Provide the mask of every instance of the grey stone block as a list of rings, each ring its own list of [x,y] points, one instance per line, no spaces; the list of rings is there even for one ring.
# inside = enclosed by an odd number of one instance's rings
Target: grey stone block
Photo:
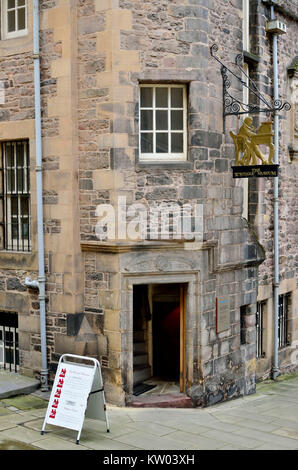
[[[197,186],[183,186],[181,192],[181,197],[184,199],[198,199],[204,197],[205,189],[201,187]]]

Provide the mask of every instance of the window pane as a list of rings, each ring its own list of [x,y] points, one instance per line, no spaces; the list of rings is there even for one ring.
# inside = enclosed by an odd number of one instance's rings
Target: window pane
[[[15,10],[11,10],[13,11],[8,11],[7,15],[8,19],[8,24],[7,29],[8,27],[8,32],[14,32],[16,30],[15,19]]]
[[[181,133],[172,133],[171,136],[171,152],[174,153],[183,153],[183,134]]]
[[[141,113],[141,130],[153,130],[153,111],[151,110],[142,110]]]
[[[11,215],[13,216],[17,216],[18,212],[18,198],[16,196],[12,196],[11,199]]]
[[[13,364],[14,363],[13,356],[13,350],[5,349],[5,362],[9,364]]]
[[[156,90],[156,107],[168,108],[168,88],[163,88],[157,87]]]
[[[17,172],[17,180],[18,192],[20,193],[24,192],[24,173],[23,169],[18,169]]]
[[[156,129],[159,130],[168,130],[168,111],[162,111],[158,110],[157,112],[156,110]]]
[[[142,133],[141,136],[141,153],[153,153],[153,133]]]
[[[7,188],[8,192],[14,192],[15,190],[15,170],[9,170],[11,169],[7,170]]]
[[[3,202],[4,203],[3,199],[1,196],[0,203],[0,223],[3,223],[4,221],[4,209],[3,204],[4,206]]]
[[[15,8],[16,4],[15,6],[15,0],[8,0],[8,9]]]
[[[171,111],[171,129],[174,130],[183,130],[183,111]]]
[[[18,223],[16,218],[13,218],[11,223],[12,227],[12,237],[14,240],[18,240],[19,234],[19,228]]]
[[[25,5],[25,0],[18,0],[18,6],[22,6]]]
[[[149,87],[144,87],[142,88],[141,89],[141,107],[152,107],[153,103],[153,89]]]
[[[15,165],[14,158],[14,146],[10,145],[11,144],[6,144],[6,166],[7,168],[16,166]]]
[[[7,346],[8,344],[8,346],[13,344],[13,332],[9,331],[5,331],[5,342]]]
[[[4,226],[2,225],[0,225],[0,248],[1,250],[5,248],[4,245]]]
[[[25,12],[25,8],[21,8],[19,9],[18,10],[18,30],[22,30],[26,28]]]
[[[183,88],[171,88],[171,107],[176,108],[183,108]]]
[[[29,201],[28,197],[22,197],[21,200],[21,215],[24,216],[28,216],[29,212]]]
[[[156,153],[168,153],[168,134],[166,133],[157,133],[156,136]]]
[[[23,218],[21,229],[22,231],[22,239],[24,240],[28,240],[29,236],[29,225],[28,220],[27,218]]]
[[[24,165],[24,145],[19,143],[17,145],[17,151],[16,149],[17,155],[17,166],[19,167],[23,167]]]

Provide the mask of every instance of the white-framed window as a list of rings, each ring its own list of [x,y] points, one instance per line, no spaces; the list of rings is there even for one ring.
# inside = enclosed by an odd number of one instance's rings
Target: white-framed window
[[[250,26],[249,22],[250,8],[250,0],[243,0],[243,50],[249,52],[250,52]]]
[[[248,220],[249,196],[249,180],[248,178],[244,178],[242,179],[243,191],[243,206],[242,217]],[[250,84],[249,79],[250,72],[249,69],[249,65],[246,63],[244,63],[243,67],[243,71],[244,69],[246,75],[244,75],[243,79],[246,84],[247,85],[243,87],[243,101],[245,105],[249,105],[249,89],[247,88]],[[243,119],[249,115],[247,114],[248,115],[243,115]]]
[[[30,251],[31,247],[30,240],[30,178],[29,155],[29,141],[17,141],[1,142],[1,148],[0,171],[1,180],[0,205],[0,240],[2,249],[16,251]]]
[[[186,85],[176,84],[142,84],[140,87],[139,139],[140,161],[182,161],[187,159],[187,100]]]
[[[1,9],[2,13],[1,18],[2,22],[1,35],[1,39],[10,39],[15,38],[26,35],[28,32],[28,26],[27,22],[28,14],[27,10],[28,8],[28,0],[1,0]]]

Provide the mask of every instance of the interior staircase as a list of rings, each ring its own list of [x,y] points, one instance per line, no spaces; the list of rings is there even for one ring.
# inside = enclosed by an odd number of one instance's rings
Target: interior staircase
[[[138,331],[134,331],[133,337],[134,341],[133,348],[133,384],[136,385],[143,382],[151,377],[151,367],[149,366],[148,357],[147,345],[145,339],[143,329]]]

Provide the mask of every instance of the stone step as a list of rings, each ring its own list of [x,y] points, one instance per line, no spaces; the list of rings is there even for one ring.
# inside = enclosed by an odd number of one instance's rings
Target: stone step
[[[40,386],[40,381],[20,374],[1,370],[0,373],[0,399],[8,398],[8,397],[20,395],[30,394],[36,391]]]
[[[134,342],[144,342],[144,331],[142,330],[138,330],[140,331],[134,331],[133,334],[133,338]]]
[[[171,394],[155,394],[145,395],[133,397],[131,401],[127,403],[128,406],[135,407],[145,407],[168,408],[193,408],[194,404],[191,398],[183,394],[173,393]]]
[[[147,367],[148,365],[148,354],[134,354],[133,359],[133,364],[136,365],[143,365]]]
[[[144,342],[134,342],[133,347],[133,351],[134,355],[141,354],[146,354],[147,352],[146,343]]]
[[[136,365],[138,366],[134,366],[133,375],[133,383],[134,385],[142,382],[145,380],[149,379],[151,376],[151,368],[148,366],[140,365]]]

